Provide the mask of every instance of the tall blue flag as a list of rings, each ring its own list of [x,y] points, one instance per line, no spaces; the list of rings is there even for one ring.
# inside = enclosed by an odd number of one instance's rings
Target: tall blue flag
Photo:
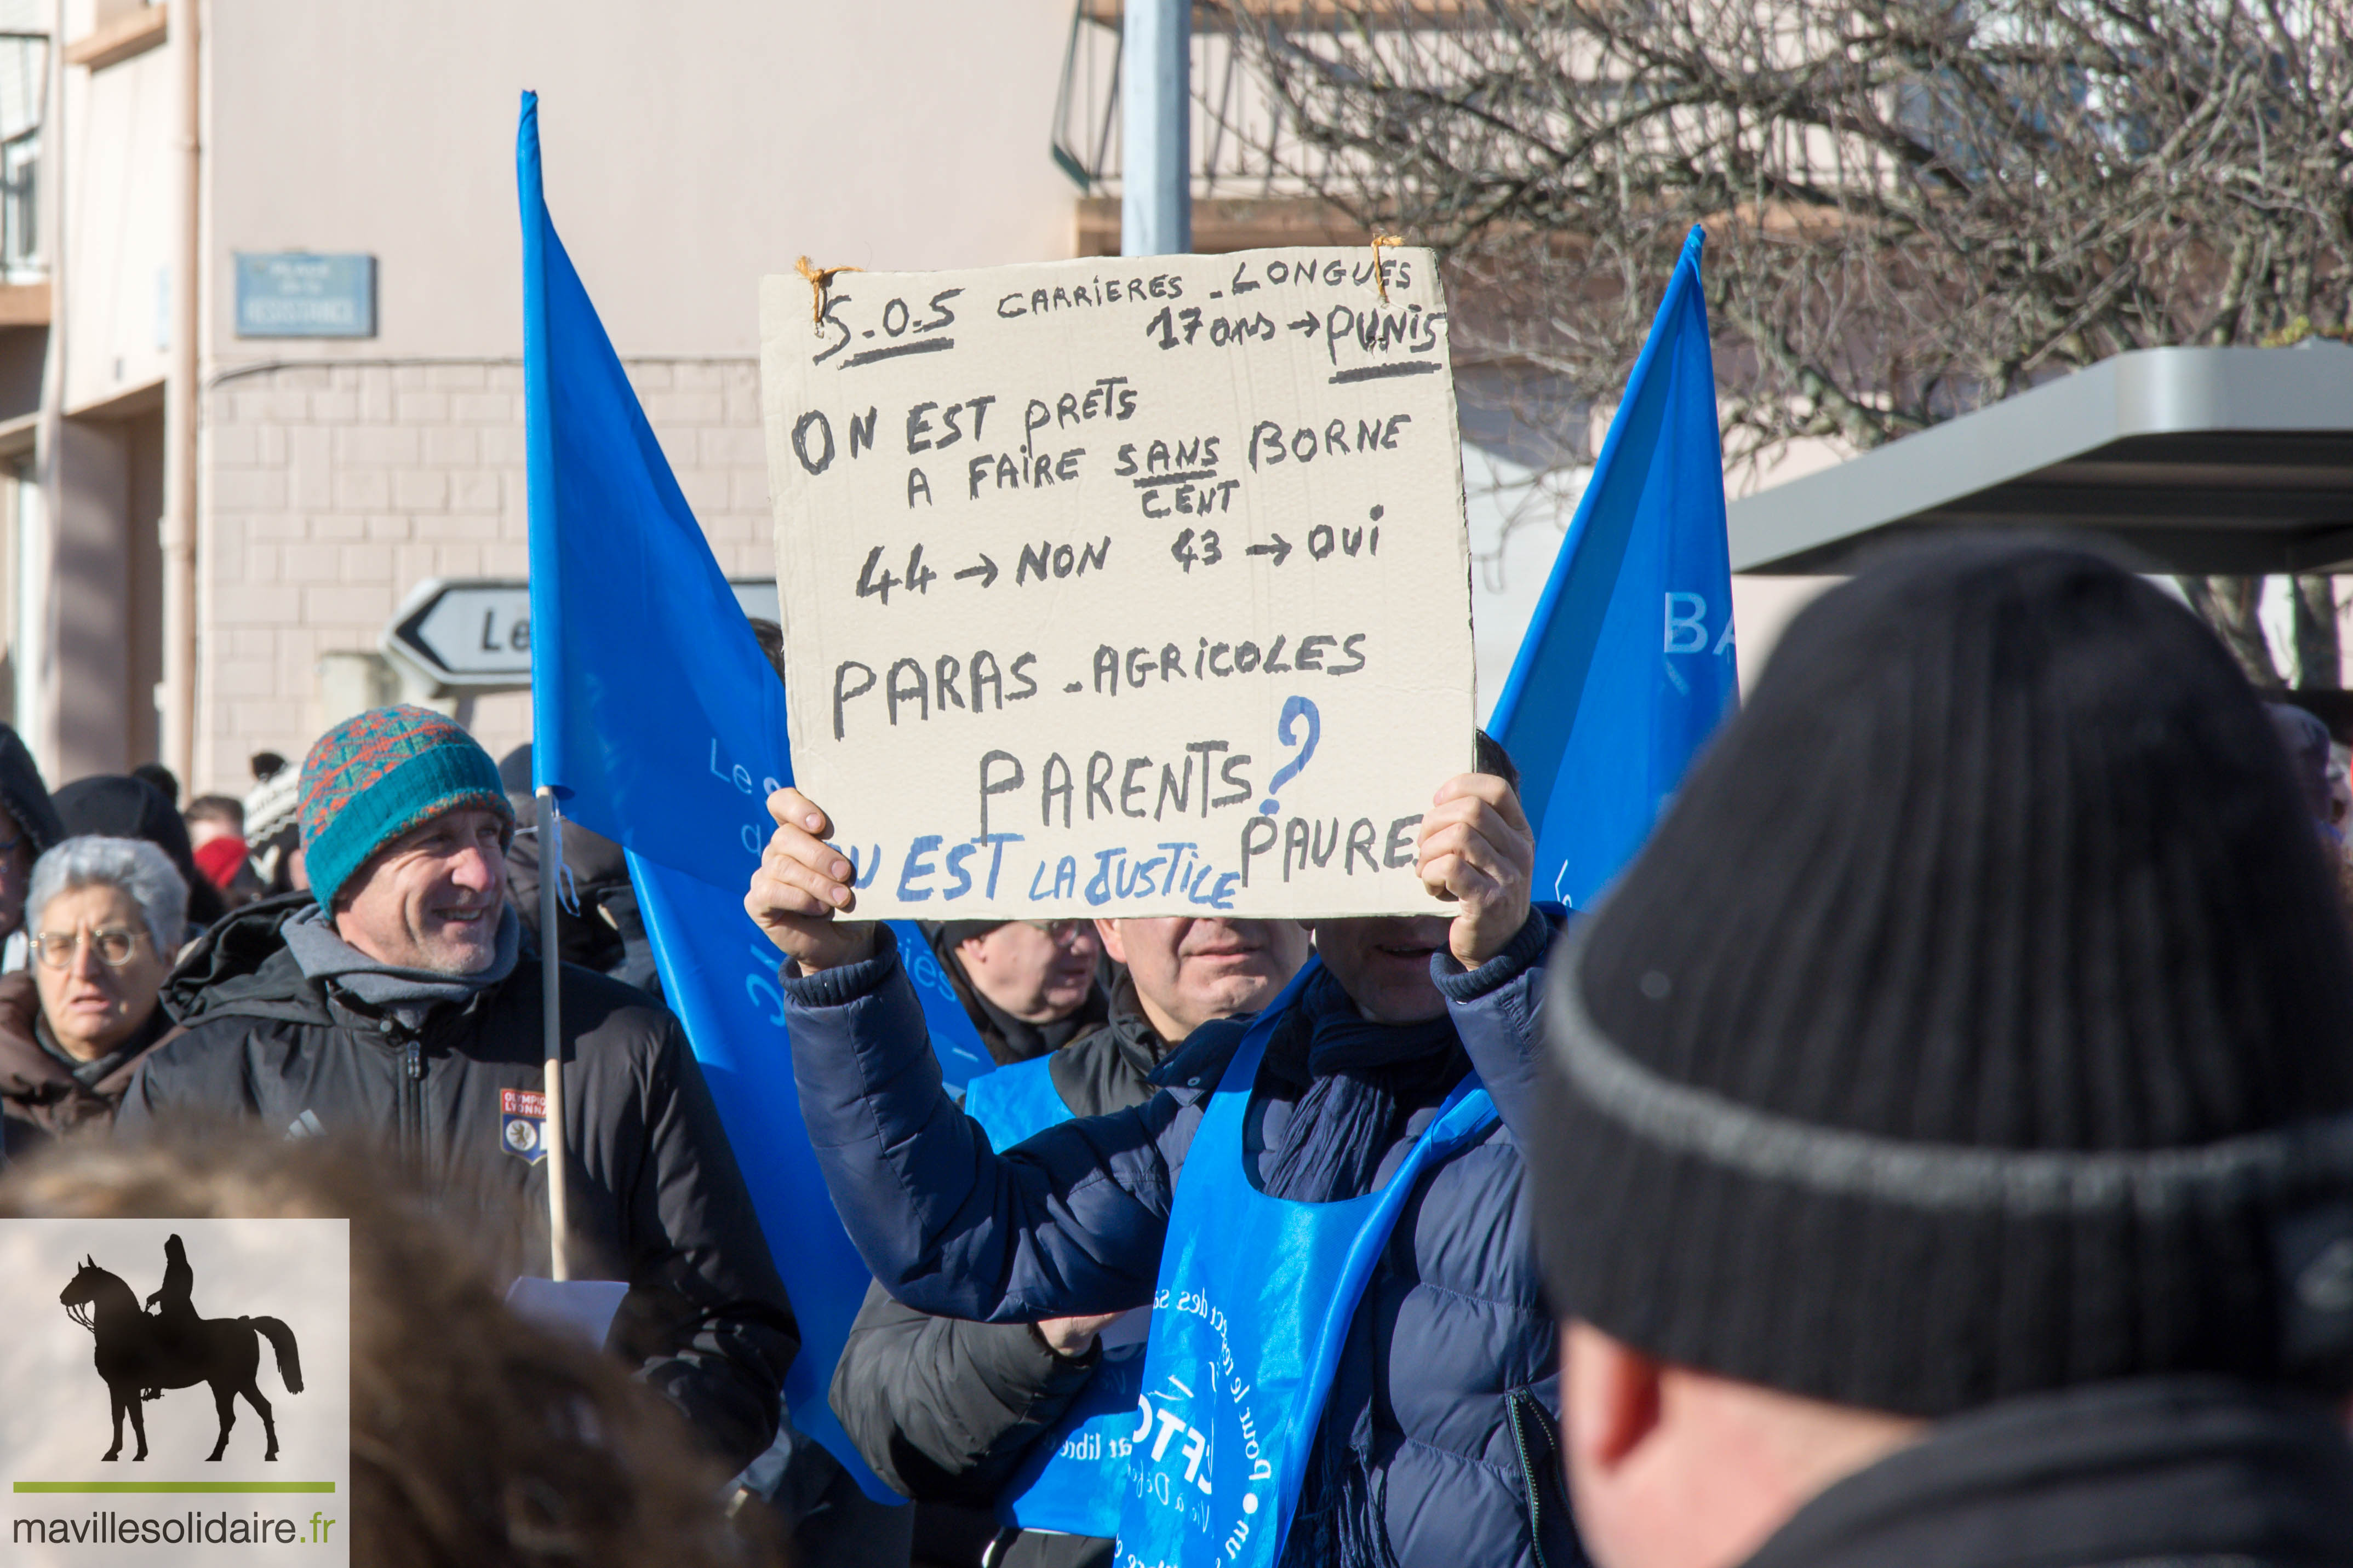
[[[1586,907],[1638,850],[1680,783],[1692,758],[1738,696],[1722,465],[1710,342],[1700,272],[1703,234],[1695,227],[1687,239],[1509,677],[1487,725],[1522,769],[1522,799],[1537,837],[1535,891]]]
[[[803,1342],[785,1389],[796,1426],[833,1450],[874,1497],[897,1500],[860,1460],[826,1402],[833,1367],[870,1280],[828,1198],[797,1108],[773,949],[740,903],[769,832],[765,796],[791,777],[784,692],[681,491],[544,206],[534,95],[523,96],[516,151],[522,229],[534,784],[553,788],[565,815],[625,846],[666,991],[705,1073],[797,1317]],[[947,1077],[957,1084],[991,1065],[976,1030],[911,927],[900,932]]]

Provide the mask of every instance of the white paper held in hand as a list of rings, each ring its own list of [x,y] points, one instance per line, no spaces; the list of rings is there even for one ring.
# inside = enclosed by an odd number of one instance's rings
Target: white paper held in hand
[[[626,1282],[591,1279],[556,1280],[526,1275],[514,1279],[505,1300],[511,1310],[538,1327],[563,1337],[576,1339],[601,1349],[628,1288]]]

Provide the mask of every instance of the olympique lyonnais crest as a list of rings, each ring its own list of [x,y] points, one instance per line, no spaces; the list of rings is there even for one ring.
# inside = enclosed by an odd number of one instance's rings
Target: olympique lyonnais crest
[[[531,1163],[545,1158],[545,1098],[543,1092],[510,1089],[500,1090],[501,1107],[500,1133],[503,1149]]]

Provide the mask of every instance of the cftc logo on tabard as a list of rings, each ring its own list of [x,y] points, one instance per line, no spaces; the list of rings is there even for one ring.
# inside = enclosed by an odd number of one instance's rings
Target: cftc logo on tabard
[[[0,1566],[249,1563],[257,1549],[324,1565],[349,1562],[349,1234],[343,1219],[0,1220],[0,1319],[13,1325],[0,1348],[0,1490],[8,1518],[0,1530]]]

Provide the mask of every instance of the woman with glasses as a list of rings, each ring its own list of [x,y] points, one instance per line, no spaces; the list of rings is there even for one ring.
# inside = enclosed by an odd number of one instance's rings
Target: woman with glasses
[[[0,976],[0,1125],[11,1160],[78,1127],[109,1124],[139,1061],[172,1026],[158,999],[185,928],[188,886],[163,850],[145,840],[87,836],[67,839],[40,857],[33,868],[24,915],[30,952],[29,970]]]

